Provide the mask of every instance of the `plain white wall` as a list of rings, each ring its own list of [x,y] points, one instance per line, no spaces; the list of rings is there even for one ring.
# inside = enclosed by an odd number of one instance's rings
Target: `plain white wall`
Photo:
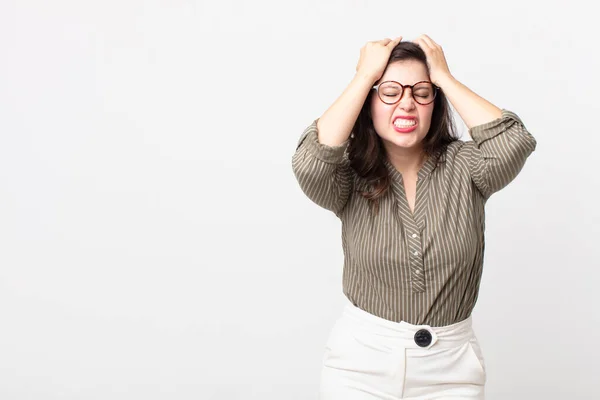
[[[291,158],[303,129],[326,110],[351,80],[361,48],[367,41],[402,35],[408,41],[425,32],[443,47],[452,75],[492,103],[518,113],[539,144],[516,180],[488,201],[484,276],[473,320],[487,361],[489,399],[598,399],[600,300],[598,178],[598,25],[587,1],[546,1],[536,6],[524,1],[483,2],[325,1],[192,1],[176,0],[80,1],[2,0],[0,8],[0,399],[316,399],[324,342],[343,305],[341,226],[335,215],[316,206],[302,194],[291,170]]]

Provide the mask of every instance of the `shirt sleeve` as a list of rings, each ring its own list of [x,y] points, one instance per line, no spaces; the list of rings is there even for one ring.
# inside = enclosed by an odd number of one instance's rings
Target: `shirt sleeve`
[[[496,119],[469,129],[469,134],[473,140],[469,146],[465,146],[467,150],[468,163],[471,176],[474,183],[486,200],[494,193],[502,189],[514,180],[523,167],[528,157],[536,148],[537,141],[527,130],[520,118],[513,112],[502,108],[502,116]]]
[[[292,168],[301,189],[313,202],[322,207],[333,212],[339,217],[348,200],[353,184],[353,175],[346,152],[350,139],[338,146],[328,146],[318,141],[317,117],[304,131],[299,140],[292,158]]]

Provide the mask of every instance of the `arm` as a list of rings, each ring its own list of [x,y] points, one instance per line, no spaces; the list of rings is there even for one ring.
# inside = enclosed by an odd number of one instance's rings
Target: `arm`
[[[322,207],[333,212],[339,217],[342,210],[347,202],[352,186],[353,180],[351,168],[348,161],[346,152],[349,142],[348,138],[338,146],[330,146],[319,142],[318,119],[315,119],[304,131],[298,142],[297,148],[292,158],[292,168],[301,189],[313,202]]]
[[[339,217],[349,198],[353,185],[354,173],[350,165],[346,151],[349,144],[349,138],[365,100],[374,83],[381,77],[389,59],[390,52],[402,38],[398,36],[395,40],[385,39],[375,42],[369,42],[362,47],[359,61],[356,68],[356,74],[344,91],[332,105],[303,132],[292,159],[293,170],[302,190],[314,202],[324,208],[332,211]]]
[[[529,155],[535,150],[537,142],[533,136],[528,132],[520,118],[513,112],[498,108],[473,92],[467,87],[450,76],[446,76],[440,80],[440,86],[467,126],[473,141],[464,146],[464,153],[467,157],[470,173],[473,181],[486,200],[494,193],[502,189],[514,180],[523,167]]]
[[[500,109],[476,94],[459,82],[451,75],[441,47],[426,35],[422,35],[414,41],[425,51],[430,69],[430,76],[433,83],[442,88],[443,92],[465,122],[474,141],[466,143],[461,151],[468,161],[469,170],[473,181],[486,200],[495,192],[503,188],[514,179],[522,168],[528,156],[535,150],[536,140],[526,129],[524,125],[517,115],[509,111]]]
[[[357,73],[346,89],[328,110],[305,129],[298,142],[295,153],[292,158],[293,171],[303,192],[314,202],[320,206],[333,212],[339,216],[349,197],[353,181],[352,172],[346,152],[349,142],[349,137],[365,99],[372,85],[373,78],[361,73]]]
[[[469,130],[474,126],[481,125],[501,117],[501,109],[492,104],[475,93],[452,76],[452,75],[446,74],[439,79],[438,84],[442,89],[444,93],[452,105],[456,110],[466,125]]]

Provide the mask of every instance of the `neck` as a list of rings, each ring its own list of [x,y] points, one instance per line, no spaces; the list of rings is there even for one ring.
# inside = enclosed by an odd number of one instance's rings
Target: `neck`
[[[425,152],[420,148],[418,149],[395,149],[391,151],[387,149],[387,156],[391,164],[403,175],[417,175],[427,158]]]

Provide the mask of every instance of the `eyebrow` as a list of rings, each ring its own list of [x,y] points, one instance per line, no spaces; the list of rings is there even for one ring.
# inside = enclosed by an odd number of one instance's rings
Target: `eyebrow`
[[[388,81],[388,82],[391,81],[406,85],[406,84],[399,81],[398,81],[391,79],[387,79],[385,80],[381,80],[380,84],[381,83]],[[425,79],[424,80],[420,80],[413,83],[409,86],[412,86],[417,83],[426,82],[430,82],[429,80]]]

